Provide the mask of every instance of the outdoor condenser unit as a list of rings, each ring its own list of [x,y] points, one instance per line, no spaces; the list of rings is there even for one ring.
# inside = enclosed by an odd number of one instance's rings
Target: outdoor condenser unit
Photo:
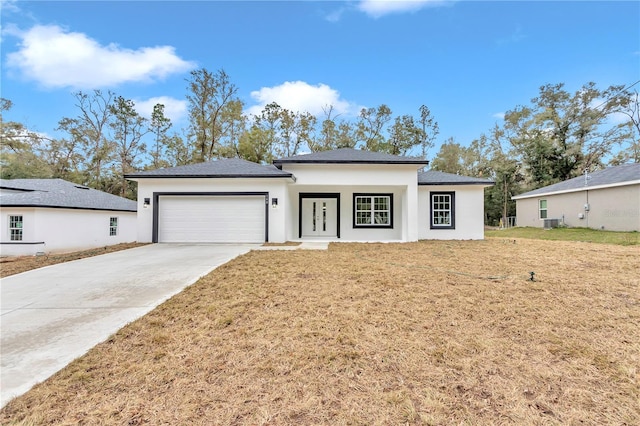
[[[559,225],[559,219],[544,219],[544,229],[548,229],[557,228]]]

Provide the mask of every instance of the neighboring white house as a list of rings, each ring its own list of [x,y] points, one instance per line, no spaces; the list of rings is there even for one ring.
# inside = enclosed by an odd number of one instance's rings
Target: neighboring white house
[[[512,197],[516,202],[517,226],[544,227],[554,227],[558,225],[565,225],[571,227],[584,227],[616,231],[640,231],[640,164],[626,164],[601,170],[562,182],[541,188]]]
[[[0,179],[0,255],[5,256],[28,255],[79,250],[136,241],[136,202],[110,194],[59,179]]]
[[[125,177],[138,183],[138,242],[277,242],[311,240],[338,241],[415,241],[419,239],[482,239],[484,235],[484,219],[483,188],[492,185],[491,181],[433,172],[417,173],[427,164],[426,160],[344,148],[280,159],[267,166],[238,159],[224,159],[203,163],[135,173]]]

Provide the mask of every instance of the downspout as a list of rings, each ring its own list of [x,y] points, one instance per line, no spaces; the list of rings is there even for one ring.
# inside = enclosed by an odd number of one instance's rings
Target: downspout
[[[586,205],[585,203],[584,208],[586,223],[586,227],[589,228],[589,215],[590,209],[589,202],[588,187],[589,181],[591,177],[588,172],[588,168],[586,168],[584,172],[585,180],[584,182],[586,194]]]
[[[589,228],[589,219],[590,207],[588,207],[589,205],[589,192],[587,188],[586,193],[586,198],[585,211],[586,227]]]

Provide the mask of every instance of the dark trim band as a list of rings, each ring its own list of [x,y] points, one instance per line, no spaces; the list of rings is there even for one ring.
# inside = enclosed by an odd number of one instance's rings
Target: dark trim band
[[[302,200],[305,198],[335,198],[337,201],[336,215],[337,227],[336,231],[337,235],[337,238],[340,238],[340,193],[310,193],[306,192],[304,193],[300,192],[299,195],[298,217],[299,229],[299,233],[298,238],[302,238]]]
[[[265,196],[265,242],[269,242],[269,210],[268,206],[269,196],[269,192],[153,192],[153,211],[152,234],[152,243],[158,243],[159,209],[159,198],[162,196],[207,196],[214,197],[218,196],[222,197],[227,196]]]
[[[14,241],[10,241],[6,242],[0,242],[0,245],[32,245],[45,244],[45,242],[32,242]]]
[[[77,207],[65,206],[42,205],[32,204],[1,204],[1,207],[6,208],[42,208],[65,209],[79,210],[102,211],[107,211],[130,212],[137,213],[137,208],[133,210],[126,209],[106,208]]]
[[[446,229],[451,230],[455,229],[455,192],[453,191],[440,192],[434,191],[430,191],[429,195],[430,229],[433,230],[444,230]],[[434,225],[433,220],[433,196],[442,196],[444,195],[449,196],[450,206],[450,224],[443,226],[438,226]]]
[[[480,185],[491,186],[495,185],[495,182],[435,182],[431,183],[423,182],[418,182],[419,187],[420,186],[453,186],[476,185]]]
[[[393,229],[394,207],[394,193],[353,193],[353,210],[352,214],[353,220],[353,229],[361,229],[365,228],[374,229]],[[390,204],[389,215],[389,224],[380,225],[364,224],[356,224],[356,209],[357,205],[356,200],[357,197],[389,197]]]
[[[132,180],[140,178],[159,178],[163,179],[168,178],[235,178],[291,178],[294,176],[290,173],[282,172],[282,174],[275,175],[269,174],[195,174],[173,175],[138,174],[132,174],[124,175],[125,178]]]

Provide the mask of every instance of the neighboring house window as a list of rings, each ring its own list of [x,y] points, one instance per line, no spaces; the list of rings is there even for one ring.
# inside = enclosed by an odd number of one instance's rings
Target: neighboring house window
[[[392,228],[393,198],[393,194],[354,194],[354,208],[353,212],[354,216],[354,227],[359,227],[364,228],[368,227],[375,228]]]
[[[539,200],[539,218],[542,219],[546,219],[547,217],[547,200]]]
[[[112,217],[110,218],[110,222],[109,235],[111,236],[115,236],[117,235],[118,223],[118,217]]]
[[[23,241],[23,215],[9,215],[9,225],[10,241]]]
[[[430,229],[455,229],[455,192],[430,192]]]

